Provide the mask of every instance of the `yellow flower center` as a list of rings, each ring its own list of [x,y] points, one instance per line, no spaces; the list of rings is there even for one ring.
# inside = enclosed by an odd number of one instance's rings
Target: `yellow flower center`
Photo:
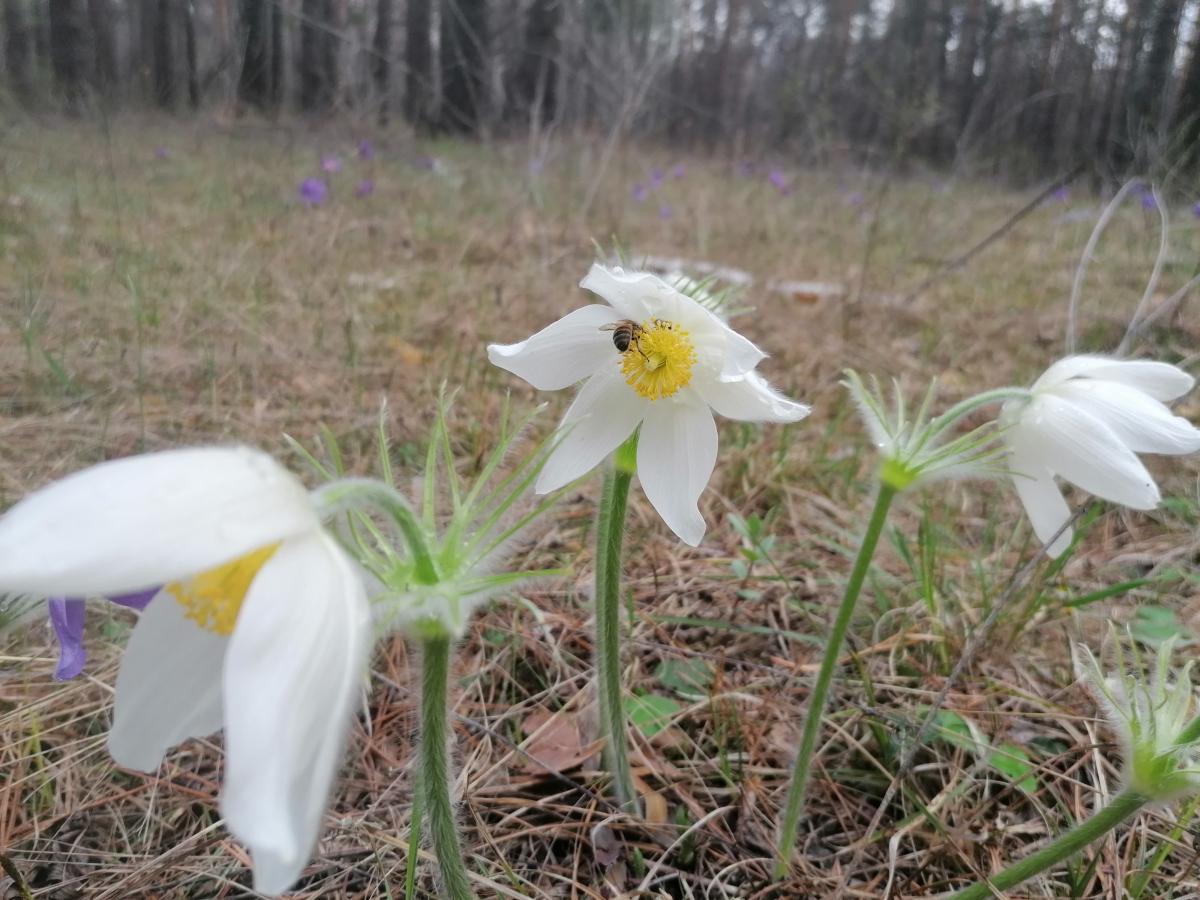
[[[627,383],[642,396],[651,400],[659,400],[671,396],[690,383],[697,356],[688,332],[678,327],[675,323],[660,319],[653,319],[641,325],[634,340],[622,355],[621,368]]]
[[[186,617],[208,631],[226,636],[232,633],[242,604],[253,580],[262,567],[280,546],[275,543],[254,551],[231,562],[202,573],[184,581],[167,584],[164,588],[184,607]]]

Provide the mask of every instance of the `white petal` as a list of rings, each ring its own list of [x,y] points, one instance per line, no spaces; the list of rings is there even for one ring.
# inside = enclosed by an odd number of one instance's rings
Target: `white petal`
[[[206,736],[222,728],[221,669],[229,639],[202,628],[185,616],[184,609],[172,595],[161,591],[140,615],[121,660],[117,681],[113,723],[108,739],[109,752],[120,766],[150,772],[157,768],[167,750],[189,738]]]
[[[1142,391],[1118,382],[1087,379],[1075,379],[1055,388],[1054,393],[1076,404],[1107,425],[1131,451],[1175,455],[1188,454],[1200,450],[1200,431],[1184,418],[1173,415],[1165,405]]]
[[[1076,405],[1053,394],[1042,394],[1034,399],[1022,412],[1010,440],[1014,441],[1049,470],[1096,496],[1136,509],[1153,509],[1159,501],[1158,487],[1135,454],[1128,449],[1108,426]]]
[[[717,429],[710,410],[700,402],[681,400],[668,404],[662,402],[650,410],[643,422],[638,448],[638,477],[646,496],[675,534],[686,543],[697,547],[705,534],[706,524],[698,509],[698,499],[708,482],[714,467],[717,453]]]
[[[107,462],[76,473],[29,495],[0,519],[0,593],[82,596],[126,593],[159,585],[215,567],[265,545],[314,528],[318,523],[306,491],[297,479],[265,453],[244,447],[169,450]]]
[[[641,420],[650,402],[642,398],[625,383],[615,364],[611,371],[599,373],[584,384],[565,416],[561,427],[567,431],[553,451],[537,480],[535,488],[537,493],[546,493],[557,489],[581,476],[598,464],[630,436]]]
[[[315,844],[334,777],[339,766],[350,721],[360,696],[370,644],[370,614],[363,585],[352,563],[326,533],[317,531],[284,543],[261,570],[251,586],[231,638],[223,673],[227,756],[221,808],[230,831],[253,851],[256,890],[273,895],[284,891],[300,876]]]
[[[646,297],[659,293],[664,288],[671,289],[655,276],[648,273],[627,273],[619,268],[611,269],[595,262],[580,283],[581,287],[598,295],[606,301],[624,318],[630,319],[640,324],[653,316]]]
[[[569,386],[592,374],[607,361],[617,358],[618,352],[612,343],[612,332],[603,330],[604,326],[619,321],[620,317],[611,307],[597,304],[577,309],[523,341],[509,345],[491,344],[488,348],[489,360],[494,364],[520,377],[539,390],[558,390]]]
[[[1021,444],[1013,445],[1009,434],[1010,452],[1009,467],[1013,473],[1013,482],[1036,535],[1044,544],[1056,535],[1070,517],[1070,509],[1050,472],[1034,458]],[[1067,549],[1073,537],[1073,529],[1067,528],[1047,549],[1048,555],[1056,559]]]
[[[1176,399],[1191,390],[1194,385],[1194,378],[1176,366],[1160,362],[1139,360],[1120,360],[1108,357],[1091,355],[1081,355],[1064,358],[1053,364],[1034,384],[1033,390],[1052,388],[1074,378],[1098,379],[1117,382],[1146,393],[1155,400],[1164,401]]]
[[[796,422],[810,414],[812,407],[790,400],[774,389],[758,373],[750,372],[743,377],[732,380],[705,381],[697,384],[698,392],[713,410],[724,417],[737,420],[783,423]]]

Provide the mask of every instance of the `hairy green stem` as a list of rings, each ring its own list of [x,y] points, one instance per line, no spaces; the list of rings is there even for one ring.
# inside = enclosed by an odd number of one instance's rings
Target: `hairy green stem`
[[[454,900],[474,900],[460,842],[451,792],[451,777],[449,761],[448,690],[451,644],[449,636],[423,640],[419,789],[423,794],[425,823],[439,864],[442,891],[441,896]]]
[[[801,743],[795,763],[781,824],[773,875],[777,881],[788,874],[804,806],[812,759],[820,733],[829,690],[845,636],[889,510],[897,490],[886,483],[880,483],[874,507],[839,608],[828,638],[823,660],[809,699]]]
[[[986,900],[1017,885],[1074,855],[1130,817],[1150,801],[1148,797],[1128,789],[1115,796],[1110,803],[1094,815],[1031,855],[1013,864],[998,874],[952,895],[950,900]]]
[[[628,497],[632,474],[628,468],[618,465],[608,467],[605,472],[597,520],[595,594],[596,640],[596,657],[601,733],[605,741],[604,758],[612,778],[613,791],[621,809],[637,812],[637,798],[629,763],[626,735],[626,719],[623,701],[620,642],[621,555]]]

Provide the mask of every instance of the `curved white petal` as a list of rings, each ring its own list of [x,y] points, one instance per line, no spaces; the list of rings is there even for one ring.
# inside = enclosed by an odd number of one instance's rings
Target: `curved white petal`
[[[250,587],[229,646],[224,667],[226,766],[221,808],[230,831],[250,848],[255,862],[255,889],[268,894],[282,893],[299,877],[316,842],[331,786],[341,758],[349,725],[361,692],[370,643],[370,612],[363,585],[351,561],[326,533],[318,531],[285,542],[264,566]]]
[[[1164,401],[1176,399],[1191,390],[1194,385],[1194,378],[1179,368],[1165,363],[1141,360],[1122,360],[1096,355],[1078,355],[1064,358],[1051,365],[1032,387],[1034,391],[1053,388],[1071,379],[1084,378],[1117,382],[1146,393],[1155,400]]]
[[[538,477],[535,487],[536,493],[547,493],[569,483],[589,471],[630,436],[641,420],[651,401],[642,398],[626,384],[615,364],[611,370],[599,373],[585,383],[564,417],[561,428],[566,430]]]
[[[701,403],[689,400],[657,404],[644,419],[638,445],[637,462],[639,480],[647,497],[671,530],[686,543],[696,547],[704,536],[706,524],[698,509],[698,500],[712,474],[717,454],[717,430],[711,411]]]
[[[653,315],[646,296],[660,293],[659,285],[670,290],[668,286],[651,273],[627,273],[618,267],[612,269],[595,262],[580,283],[580,287],[595,293],[606,301],[624,317],[641,324]]]
[[[122,657],[116,685],[113,724],[108,737],[108,749],[119,766],[150,772],[157,768],[167,750],[186,739],[212,734],[222,726],[221,669],[229,639],[202,628],[185,616],[184,609],[170,593],[160,591],[141,614]]]
[[[1070,509],[1049,470],[1038,462],[1035,456],[1018,441],[1015,446],[1009,435],[1009,464],[1018,496],[1029,518],[1035,534],[1044,544],[1052,539],[1070,518]],[[1073,537],[1073,529],[1067,527],[1045,551],[1053,558],[1057,558],[1068,548]]]
[[[1010,439],[1051,471],[1094,495],[1136,509],[1153,509],[1160,499],[1156,484],[1138,458],[1107,425],[1078,406],[1053,394],[1042,394],[1034,399],[1023,411]]]
[[[727,418],[742,421],[785,423],[796,422],[810,414],[812,407],[792,401],[771,387],[763,377],[753,371],[740,378],[726,381],[722,380],[697,383],[697,391],[714,411]]]
[[[111,461],[80,471],[29,495],[0,518],[0,593],[82,596],[120,594],[155,586],[215,567],[258,548],[317,527],[317,517],[300,482],[265,453],[245,447],[208,447],[165,451]]]
[[[1174,455],[1188,454],[1200,450],[1200,431],[1186,419],[1172,414],[1164,404],[1142,391],[1118,382],[1076,378],[1054,389],[1054,393],[1074,403],[1107,425],[1128,448],[1137,453],[1143,452]]]
[[[513,373],[540,390],[557,390],[570,386],[592,374],[607,361],[617,358],[618,352],[612,343],[612,331],[601,330],[621,318],[610,306],[595,304],[575,310],[523,341],[508,345],[492,344],[488,346],[488,357],[493,364]]]

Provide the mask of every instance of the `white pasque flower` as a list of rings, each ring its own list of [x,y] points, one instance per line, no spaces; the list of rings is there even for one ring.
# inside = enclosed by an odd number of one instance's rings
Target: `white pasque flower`
[[[1185,419],[1173,414],[1163,403],[1185,395],[1195,385],[1193,377],[1174,366],[1162,362],[1121,360],[1100,356],[1081,355],[1064,358],[1053,364],[1032,386],[1029,398],[1006,402],[1000,419],[1016,490],[1040,541],[1049,541],[1070,519],[1070,510],[1054,479],[1057,475],[1091,494],[1134,509],[1147,510],[1157,507],[1161,494],[1137,453],[1180,455],[1200,451],[1200,431]],[[1068,547],[1073,535],[1068,527],[1046,551],[1054,558]]]
[[[665,522],[683,541],[694,546],[702,539],[706,526],[696,504],[716,464],[717,434],[713,412],[735,420],[791,423],[806,417],[811,409],[776,392],[754,369],[766,354],[709,310],[652,274],[629,273],[595,264],[580,285],[608,302],[579,308],[520,343],[488,346],[489,360],[542,390],[560,390],[587,379],[561,423],[567,429],[536,482],[537,493],[548,493],[580,477],[603,460],[641,426],[636,467],[644,492]],[[623,351],[615,345],[622,322],[634,325],[633,337]]]
[[[370,609],[357,567],[324,529],[303,485],[265,453],[245,448],[195,448],[160,452],[102,463],[32,493],[0,518],[0,593],[87,598],[160,588],[142,612],[120,663],[109,749],[118,765],[154,771],[167,749],[188,738],[208,735],[225,727],[226,762],[221,810],[230,831],[253,851],[256,890],[270,894],[283,892],[299,877],[316,842],[324,810],[360,692],[371,640]]]

